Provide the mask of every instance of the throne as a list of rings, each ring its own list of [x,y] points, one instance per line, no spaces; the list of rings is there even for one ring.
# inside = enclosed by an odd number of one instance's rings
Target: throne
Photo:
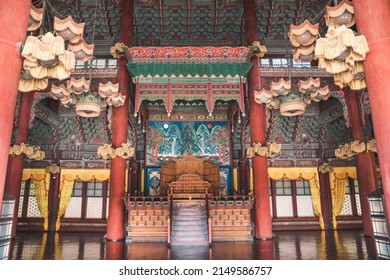
[[[217,195],[220,181],[219,169],[219,165],[203,157],[197,157],[191,154],[188,154],[181,157],[173,159],[161,165],[161,195],[167,195],[168,189],[172,187],[175,193],[204,193],[207,187],[209,194]]]

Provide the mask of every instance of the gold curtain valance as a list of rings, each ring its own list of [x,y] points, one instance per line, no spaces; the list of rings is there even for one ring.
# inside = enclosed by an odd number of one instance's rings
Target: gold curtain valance
[[[27,180],[32,179],[36,181],[41,181],[45,179],[46,179],[47,182],[49,182],[49,177],[48,179],[49,174],[45,172],[45,169],[37,169],[25,168],[27,169],[23,169],[22,181],[26,181]]]
[[[110,176],[110,169],[62,169],[61,172],[61,178],[66,180],[67,181],[74,181],[78,179],[82,181],[90,181],[94,179],[98,180],[99,181],[104,181],[109,180]]]
[[[353,179],[357,179],[357,172],[356,167],[334,167],[333,171],[334,172],[330,173],[330,182],[333,182],[334,179],[342,180],[348,177]]]
[[[318,178],[318,172],[317,167],[308,167],[300,168],[296,167],[290,168],[274,168],[270,167],[272,168],[268,168],[268,174],[271,179],[276,180],[280,180],[284,178],[290,179],[291,180],[295,180],[299,178],[301,178],[305,180],[310,180],[314,178],[314,177]]]

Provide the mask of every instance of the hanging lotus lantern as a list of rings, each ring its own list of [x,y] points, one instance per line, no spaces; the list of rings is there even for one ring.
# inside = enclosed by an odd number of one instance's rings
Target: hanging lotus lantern
[[[273,96],[271,92],[270,91],[263,88],[259,91],[254,91],[255,101],[255,102],[260,104],[261,103],[267,104],[271,102]]]
[[[328,86],[324,86],[326,87],[320,87],[315,91],[310,93],[310,99],[316,102],[324,101],[328,99],[329,99],[330,95],[330,91]]]
[[[30,4],[30,8],[29,15],[27,31],[34,31],[38,29],[41,25],[43,16],[43,8],[36,8],[34,5]]]
[[[347,0],[342,0],[338,5],[334,6],[327,6],[326,9],[325,17],[326,25],[329,26],[336,26],[338,27],[344,25],[348,28],[354,26],[355,22],[354,10],[352,2]]]
[[[288,94],[282,97],[279,108],[280,112],[282,116],[295,116],[300,115],[304,113],[307,105],[308,104],[308,100],[304,98],[304,96],[296,90],[292,91]]]
[[[318,23],[314,25],[312,24],[306,19],[301,25],[296,26],[291,24],[290,26],[290,30],[288,34],[290,41],[293,46],[298,48],[302,46],[309,46],[314,43],[314,42],[318,37],[319,31],[319,25]]]
[[[110,81],[104,84],[102,83],[99,83],[99,94],[102,98],[106,98],[113,95],[118,93],[119,85],[118,83],[114,84]]]
[[[109,106],[120,107],[118,106],[123,106],[125,102],[126,97],[120,93],[117,93],[113,95],[107,97],[107,103]]]
[[[296,49],[291,51],[293,59],[293,60],[299,63],[302,62],[310,62],[314,59],[315,45],[316,44],[313,44],[307,47],[302,47],[302,46]]]
[[[291,80],[284,80],[284,78],[280,78],[279,81],[275,82],[273,81],[271,84],[271,94],[275,96],[286,95],[290,92],[291,88]]]
[[[280,100],[278,99],[273,98],[273,100],[272,98],[268,104],[267,103],[267,108],[271,110],[278,110],[280,107]]]
[[[66,98],[65,97],[70,95],[70,93],[65,86],[65,85],[62,84],[58,86],[53,84],[51,87],[51,90],[50,95],[53,99],[57,100],[62,99]]]
[[[91,59],[92,59],[93,56],[94,44],[88,45],[82,38],[78,43],[74,44],[69,44],[67,48],[70,52],[71,50],[75,55],[75,59],[81,61],[81,62],[85,62]]]
[[[320,79],[318,78],[314,79],[311,77],[307,80],[299,80],[298,86],[298,90],[303,93],[310,93],[316,91],[320,86]]]
[[[70,96],[65,96],[61,99],[60,100],[61,104],[65,107],[68,108],[72,107],[75,103],[75,100]]]
[[[300,80],[298,84],[298,90],[303,93],[309,95],[311,100],[318,102],[323,100],[327,100],[330,96],[330,91],[328,86],[322,87],[321,87],[319,78],[314,79],[311,77],[307,80]]]
[[[68,41],[73,44],[77,43],[82,39],[85,23],[77,23],[73,20],[71,16],[66,17],[68,18],[63,19],[63,20],[56,17],[54,17],[54,29],[58,35],[62,37],[64,41]]]
[[[67,83],[67,87],[68,91],[72,92],[78,95],[89,91],[90,89],[90,81],[87,80],[83,77],[79,79],[77,79],[73,77],[71,77],[71,78]]]
[[[77,115],[83,117],[89,117],[87,118],[97,117],[100,115],[101,109],[102,108],[101,103],[100,97],[96,95],[91,93],[87,93],[87,94],[80,96],[79,97],[75,106],[76,112]]]

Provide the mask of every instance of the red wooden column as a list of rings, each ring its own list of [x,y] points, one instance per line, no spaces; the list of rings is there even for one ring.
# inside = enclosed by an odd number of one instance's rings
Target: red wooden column
[[[319,176],[320,190],[321,210],[324,224],[324,230],[333,230],[332,215],[332,202],[330,186],[330,182],[329,173],[326,173],[318,172]]]
[[[48,204],[48,231],[51,232],[55,232],[56,230],[56,225],[59,208],[60,200],[60,170],[59,173],[54,174],[50,172],[50,186],[48,196],[49,199]]]
[[[387,217],[390,217],[390,124],[388,116],[390,105],[390,79],[386,78],[390,76],[390,64],[388,60],[390,56],[390,2],[386,0],[366,1],[365,0],[353,0],[357,26],[359,33],[366,36],[370,50],[364,63],[365,73],[372,115],[375,137],[377,145],[382,180],[386,206],[387,210]]]
[[[248,169],[247,160],[244,158],[240,158],[238,161],[238,171],[239,187],[239,191],[240,195],[248,195],[249,191],[248,173]]]
[[[265,157],[257,156],[252,157],[253,173],[253,181],[255,196],[255,218],[256,224],[255,237],[259,239],[267,239],[272,238],[272,219],[270,210],[270,206],[268,184],[268,175],[267,160]],[[249,106],[250,110],[249,114],[251,129],[251,143],[260,143],[264,146],[266,143],[266,109],[265,104],[259,104],[255,102],[254,95],[254,90],[261,88],[260,79],[259,60],[255,55],[251,59],[253,66],[248,75],[249,95]],[[250,45],[255,41],[259,40],[258,36],[256,16],[256,6],[254,0],[244,0],[245,24],[246,28],[247,44]]]
[[[124,209],[123,198],[125,194],[126,166],[126,160],[119,157],[117,157],[111,160],[110,181],[110,186],[109,209],[107,225],[107,239],[111,241],[118,241],[124,239]],[[126,58],[123,57],[118,60],[119,67],[117,77],[117,81],[119,84],[119,90],[126,98],[125,105],[118,107],[113,107],[112,116],[112,127],[113,135],[112,140],[113,148],[117,148],[123,143],[127,143],[128,112],[129,100],[129,96],[128,92],[130,80],[126,68]],[[134,4],[133,0],[123,0],[121,10],[120,41],[126,45],[130,45],[131,41],[131,28],[133,20],[133,10]]]
[[[0,114],[0,193],[0,212],[2,211],[2,207],[4,190],[4,186],[6,175],[8,155],[11,141],[12,128],[18,88],[18,84],[22,62],[19,49],[16,45],[25,41],[28,23],[29,12],[31,0],[22,0],[18,1],[10,0],[2,0],[0,3],[0,9],[1,13],[0,20],[0,84],[1,91]]]
[[[140,192],[139,188],[140,168],[140,162],[137,161],[133,159],[129,161],[128,176],[128,194],[132,196],[135,196],[139,194]]]
[[[371,221],[369,204],[368,201],[368,194],[376,190],[378,186],[377,170],[374,157],[372,153],[361,153],[355,156],[359,189],[360,202],[361,206],[363,225],[363,231],[365,236],[373,236],[373,229]],[[352,137],[352,141],[358,140],[360,142],[364,142],[364,138],[362,130],[362,125],[360,116],[359,105],[356,91],[348,90],[344,90],[344,98],[347,106],[351,129]]]
[[[18,215],[20,192],[22,180],[23,173],[24,159],[24,154],[16,156],[8,156],[8,168],[6,174],[6,178],[5,191],[12,195],[16,198],[14,212],[12,230],[11,236],[14,237],[16,234],[17,219]],[[30,92],[26,93],[21,93],[20,106],[18,120],[17,135],[15,143],[17,145],[19,145],[27,140],[29,126],[30,114],[32,105],[34,98],[34,94]]]

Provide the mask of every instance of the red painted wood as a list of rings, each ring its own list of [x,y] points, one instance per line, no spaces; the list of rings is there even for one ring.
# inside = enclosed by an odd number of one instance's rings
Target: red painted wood
[[[358,216],[357,207],[356,196],[354,180],[352,178],[348,178],[348,187],[350,191],[350,197],[351,205],[352,215],[354,216]]]
[[[128,173],[128,194],[131,196],[135,196],[140,193],[139,187],[140,173],[140,163],[137,161],[131,160],[133,161],[130,161]]]
[[[239,187],[239,191],[240,195],[248,195],[249,191],[249,187],[248,172],[247,160],[243,158],[238,160],[238,171]]]
[[[364,234],[369,236],[373,235],[373,231],[368,200],[368,194],[376,190],[378,186],[378,182],[376,166],[373,156],[368,153],[361,153],[355,156],[358,180],[359,184],[359,192],[364,230]],[[353,141],[357,140],[364,143],[364,139],[359,109],[359,105],[356,91],[350,91],[344,90],[344,97],[348,110],[348,114],[350,122],[352,138]]]
[[[330,185],[329,173],[323,173],[319,172],[320,194],[321,205],[321,209],[324,225],[324,230],[331,230],[333,229],[332,216],[332,203]]]
[[[387,0],[377,0],[373,6],[372,1],[358,0],[353,1],[357,25],[359,33],[366,36],[370,50],[364,63],[365,75],[368,91],[377,146],[386,207],[387,217],[390,217],[390,123],[387,116],[390,106],[390,80],[386,78],[390,75],[390,63],[386,63],[390,55],[390,30],[388,27],[390,24],[390,2]]]
[[[277,218],[277,210],[276,193],[276,181],[271,179],[270,180],[271,187],[272,201],[272,216],[273,218]]]
[[[24,42],[26,35],[30,5],[31,1],[25,0],[21,1],[5,0],[1,0],[0,5],[1,16],[0,19],[0,45],[0,71],[0,86],[2,93],[2,102],[0,102],[0,143],[1,147],[0,152],[0,211],[1,213],[3,199],[5,179],[6,177],[8,154],[11,141],[12,128],[18,88],[18,84],[22,62],[19,49],[17,47],[18,43]]]
[[[111,161],[109,209],[107,224],[107,240],[114,241],[122,240],[124,237],[124,209],[123,198],[125,195],[126,161],[126,159],[116,157]],[[112,127],[113,135],[112,140],[114,149],[118,147],[123,143],[127,143],[127,137],[129,97],[128,93],[129,89],[130,79],[126,69],[126,58],[120,58],[118,62],[119,70],[118,68],[117,80],[119,84],[119,91],[127,97],[124,105],[120,107],[114,107],[112,114]],[[129,46],[131,42],[131,32],[133,21],[134,0],[123,0],[121,10],[120,37],[120,41]]]
[[[254,206],[256,223],[255,226],[255,237],[261,239],[267,239],[272,238],[272,220],[270,210],[270,203],[269,198],[267,161],[266,157],[256,156],[252,159],[253,167],[253,182],[255,195],[256,197]],[[248,75],[249,95],[251,134],[251,143],[257,143],[266,144],[266,111],[265,104],[259,104],[255,102],[254,95],[254,90],[261,88],[260,79],[261,74],[259,68],[259,59],[254,55],[251,59],[253,66]],[[244,4],[245,20],[247,40],[247,44],[250,45],[255,41],[259,39],[258,36],[256,16],[256,6],[254,0],[246,0]]]
[[[81,214],[81,219],[86,219],[87,207],[87,202],[88,204],[87,197],[87,183],[89,182],[82,182],[82,197]]]
[[[23,173],[24,159],[24,155],[13,156],[8,157],[9,161],[6,177],[5,191],[12,195],[16,198],[14,212],[14,218],[12,230],[12,238],[16,235],[17,220],[18,214],[20,193]],[[30,93],[21,93],[20,108],[18,118],[18,126],[17,135],[15,143],[16,144],[26,143],[28,134],[29,126],[30,114],[32,105],[34,98],[33,94],[29,92]]]
[[[291,180],[292,196],[292,201],[293,213],[293,217],[298,217],[297,199],[297,193],[296,184],[296,180]]]
[[[103,181],[102,198],[102,214],[101,218],[104,220],[106,220],[107,212],[107,194],[108,184],[108,180],[104,181]]]
[[[48,231],[51,232],[55,232],[56,230],[56,225],[59,208],[60,200],[60,175],[59,173],[57,174],[50,174],[50,186],[48,195],[49,199],[48,204]]]

